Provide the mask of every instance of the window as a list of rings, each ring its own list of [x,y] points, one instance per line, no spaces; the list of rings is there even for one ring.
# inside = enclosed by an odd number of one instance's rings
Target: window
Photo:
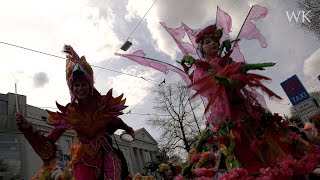
[[[16,151],[18,149],[14,146],[10,146],[9,149],[9,150]]]
[[[0,135],[0,170],[0,179],[6,180],[13,179],[21,179],[21,164],[21,144],[16,142],[20,142],[20,134],[8,133],[1,133]],[[6,167],[4,168],[1,169],[1,167]]]
[[[66,140],[67,148],[70,149],[71,148],[71,144],[70,140]]]
[[[66,161],[70,161],[71,160],[71,156],[69,155],[63,155],[63,160]]]
[[[9,102],[5,101],[0,100],[0,115],[8,115],[8,103]]]
[[[58,159],[62,160],[63,156],[63,153],[61,149],[59,149],[56,151],[56,155]]]

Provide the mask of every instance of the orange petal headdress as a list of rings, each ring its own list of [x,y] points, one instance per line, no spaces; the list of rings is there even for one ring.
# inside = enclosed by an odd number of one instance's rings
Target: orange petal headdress
[[[74,80],[73,74],[78,71],[82,72],[91,87],[93,91],[96,91],[94,87],[93,71],[91,67],[84,56],[83,55],[80,59],[78,55],[71,46],[65,45],[64,48],[63,52],[67,53],[66,68],[66,77],[67,85],[68,85],[71,97],[71,99],[72,103],[75,99],[75,96],[72,90],[72,87]]]

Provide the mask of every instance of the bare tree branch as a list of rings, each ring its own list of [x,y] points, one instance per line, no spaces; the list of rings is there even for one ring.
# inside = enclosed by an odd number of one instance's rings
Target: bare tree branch
[[[194,140],[195,135],[199,134],[197,126],[198,121],[202,121],[197,119],[195,113],[192,108],[196,109],[200,103],[196,104],[192,102],[193,105],[190,107],[189,103],[189,99],[191,95],[189,91],[180,82],[174,85],[170,85],[158,87],[154,90],[157,95],[155,99],[156,104],[154,105],[154,109],[162,114],[165,114],[169,116],[151,116],[148,120],[148,124],[159,128],[163,132],[160,136],[160,146],[161,146],[167,149],[171,149],[182,148],[185,152],[189,151]]]
[[[307,16],[310,21],[306,21],[299,23],[300,27],[303,29],[313,33],[318,39],[319,41],[320,39],[320,1],[318,0],[301,0],[296,3],[298,3],[298,7],[307,14],[309,15]]]

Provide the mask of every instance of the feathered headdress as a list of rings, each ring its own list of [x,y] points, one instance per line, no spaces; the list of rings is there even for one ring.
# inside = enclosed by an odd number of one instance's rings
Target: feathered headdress
[[[167,170],[171,168],[170,167],[167,163],[161,163],[158,168],[157,171],[160,173],[164,173],[166,169]]]
[[[91,67],[86,60],[86,59],[83,55],[80,59],[78,55],[71,46],[67,45],[65,45],[63,51],[63,52],[67,53],[66,68],[66,78],[67,84],[69,88],[71,99],[72,103],[75,99],[75,96],[72,89],[72,86],[75,79],[74,75],[77,73],[81,72],[82,73],[92,89],[93,94],[94,93],[98,91],[94,88],[94,84],[93,71]]]

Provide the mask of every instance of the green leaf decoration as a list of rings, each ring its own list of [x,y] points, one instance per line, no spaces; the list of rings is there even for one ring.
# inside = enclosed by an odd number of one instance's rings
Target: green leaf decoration
[[[227,87],[231,87],[236,85],[240,85],[242,84],[241,81],[237,80],[232,80],[234,79],[224,77],[218,76],[213,75],[212,77],[217,81],[217,84],[220,84]]]
[[[264,70],[265,67],[271,67],[275,65],[275,63],[271,62],[267,63],[263,63],[251,64],[245,64],[240,70],[240,72],[244,73],[250,70]]]
[[[222,29],[217,29],[214,34],[214,38],[219,39],[222,37],[223,31]]]
[[[196,153],[202,152],[203,149],[207,139],[210,133],[209,134],[210,128],[207,126],[205,130],[202,132],[198,142],[196,146]]]
[[[226,40],[224,41],[223,42],[223,47],[227,48],[226,49],[226,51],[230,51],[232,44],[230,40]]]
[[[189,65],[189,66],[193,66],[192,65],[195,61],[195,59],[191,56],[188,55],[184,56],[181,62],[181,64],[185,63]]]

